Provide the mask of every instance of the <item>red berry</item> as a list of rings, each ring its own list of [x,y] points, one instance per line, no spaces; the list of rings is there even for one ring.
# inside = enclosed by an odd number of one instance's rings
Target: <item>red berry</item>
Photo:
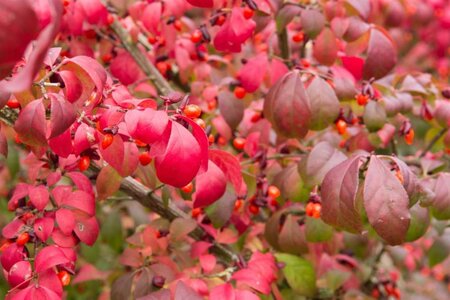
[[[297,43],[300,43],[304,41],[304,34],[303,32],[300,32],[296,33],[296,34],[292,36],[292,40]]]
[[[202,210],[201,208],[194,208],[191,213],[192,217],[195,218],[196,218],[201,214]]]
[[[197,30],[194,31],[191,35],[191,41],[194,43],[198,43],[202,41],[202,35],[201,31],[197,29]]]
[[[259,213],[259,207],[253,204],[252,203],[249,207],[249,211],[253,214],[255,215]]]
[[[237,211],[242,207],[244,201],[241,199],[237,199],[234,204],[234,210]]]
[[[69,285],[70,281],[71,281],[70,274],[66,271],[60,271],[57,275],[63,287]]]
[[[248,7],[246,7],[243,12],[243,14],[245,18],[245,19],[249,19],[253,17],[254,13],[254,11]]]
[[[145,166],[151,163],[152,159],[152,158],[149,154],[149,152],[145,151],[147,152],[142,152],[139,156],[139,161],[141,164],[141,165]]]
[[[16,244],[20,246],[23,246],[24,245],[29,241],[30,237],[28,233],[26,232],[24,232],[20,234],[19,235],[16,240]]]
[[[278,187],[274,186],[275,185],[270,185],[268,188],[268,195],[273,199],[274,199],[278,198],[281,194],[281,193]]]
[[[202,112],[201,108],[197,105],[193,104],[190,104],[186,106],[183,111],[185,115],[189,118],[194,119],[200,117],[200,116]]]
[[[192,192],[194,187],[192,182],[189,183],[185,186],[181,188],[182,191],[189,194],[190,193]]]
[[[243,99],[244,98],[246,94],[246,90],[242,87],[238,86],[234,89],[234,94],[236,98],[241,99]]]
[[[112,59],[112,55],[109,53],[107,53],[101,56],[103,57],[101,58],[104,63],[109,63]]]
[[[154,44],[158,41],[157,40],[155,36],[151,35],[150,34],[147,39],[149,43],[153,45]]]
[[[114,21],[114,17],[110,14],[108,14],[107,19],[107,25],[111,25]]]
[[[238,150],[243,150],[245,146],[246,140],[245,138],[238,137],[233,140],[233,146]]]
[[[261,119],[261,113],[259,112],[257,112],[253,114],[250,121],[253,123],[255,123]]]
[[[356,98],[358,105],[363,106],[364,106],[368,103],[369,99],[369,96],[368,95],[358,94],[356,97]]]
[[[109,147],[113,142],[114,137],[113,135],[108,133],[109,134],[105,134],[103,138],[102,143],[101,142],[102,149],[105,149]]]
[[[8,100],[6,104],[8,107],[14,109],[19,108],[21,107],[20,103],[17,99],[13,98],[12,98]]]
[[[414,130],[411,128],[406,134],[404,137],[405,141],[408,145],[411,145],[413,143],[415,134]]]
[[[182,22],[179,20],[175,20],[173,24],[174,27],[177,31],[181,31],[182,27]]]
[[[226,18],[223,14],[219,16],[218,16],[215,22],[215,25],[221,26],[225,23],[226,19]]]
[[[90,164],[90,158],[87,156],[82,156],[79,161],[78,166],[79,170],[83,172],[84,171],[88,169]]]
[[[308,202],[305,208],[305,212],[307,216],[315,218],[320,218],[321,212],[321,205],[320,203]]]
[[[347,128],[347,124],[344,120],[340,119],[341,120],[338,120],[336,124],[336,128],[339,134],[342,135],[346,133]]]
[[[208,136],[208,140],[210,145],[214,143],[215,142],[215,138],[213,134],[211,134]]]
[[[171,68],[170,64],[166,62],[162,61],[157,63],[156,62],[156,67],[160,73],[161,73],[164,77],[167,73]]]

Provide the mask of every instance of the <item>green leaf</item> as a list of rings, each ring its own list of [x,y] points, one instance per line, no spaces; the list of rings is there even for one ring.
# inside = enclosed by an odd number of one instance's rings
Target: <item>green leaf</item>
[[[286,266],[282,269],[285,277],[288,283],[293,290],[298,294],[303,296],[312,297],[316,294],[316,274],[312,263],[304,259],[294,255],[279,253],[275,255],[279,262],[283,262]]]
[[[429,266],[432,267],[440,263],[446,259],[450,253],[450,235],[446,235],[448,236],[443,236],[435,240],[433,244],[429,250],[428,253]]]
[[[124,239],[123,232],[121,224],[120,216],[117,210],[112,210],[107,216],[103,223],[101,230],[101,236],[104,242],[105,242],[113,249],[119,254],[123,249],[123,243]]]
[[[325,278],[327,283],[327,287],[333,291],[334,291],[341,287],[347,280],[350,276],[350,273],[337,270],[331,270],[325,274]]]
[[[331,239],[333,235],[333,228],[325,223],[320,219],[313,218],[309,217],[307,217],[305,221],[306,231],[306,237],[307,241],[312,242],[323,242],[327,241]]]

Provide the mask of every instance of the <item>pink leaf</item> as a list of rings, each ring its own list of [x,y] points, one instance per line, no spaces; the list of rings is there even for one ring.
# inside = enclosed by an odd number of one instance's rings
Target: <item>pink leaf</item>
[[[73,103],[77,101],[81,96],[83,92],[83,88],[82,84],[74,72],[66,70],[61,70],[63,71],[58,72],[59,75],[62,79],[64,83],[64,93],[68,102]]]
[[[213,288],[210,293],[210,299],[221,300],[235,300],[236,298],[235,291],[231,284],[227,283],[225,284],[219,285]]]
[[[76,119],[76,112],[73,106],[68,102],[61,96],[57,94],[51,93],[48,95],[51,101],[51,108],[50,129],[50,133],[49,138],[53,138],[61,134],[69,128]]]
[[[40,218],[36,220],[34,226],[34,230],[36,235],[41,241],[46,242],[48,238],[51,234],[53,231],[54,225],[54,221],[52,218],[44,217],[45,218]]]
[[[16,237],[17,237],[18,234],[25,225],[25,224],[21,219],[17,218],[18,219],[15,219],[2,228],[2,234],[4,238],[8,239],[12,239]]]
[[[95,215],[95,201],[94,197],[90,194],[84,191],[80,190],[77,190],[73,192],[67,198],[63,199],[63,204],[64,206],[73,208],[81,210],[90,215]]]
[[[72,191],[72,187],[67,185],[58,185],[52,190],[51,194],[57,205],[60,206],[65,199],[70,195]]]
[[[251,36],[256,27],[256,23],[251,19],[248,20],[244,17],[242,8],[237,8],[235,7],[228,18],[214,38],[214,47],[219,51],[236,52],[240,52],[242,44]]]
[[[367,56],[364,66],[363,76],[366,80],[373,78],[378,79],[385,76],[393,69],[397,61],[397,51],[391,38],[386,31],[378,27],[370,30],[370,36],[368,45]]]
[[[0,13],[1,19],[4,23],[0,23],[6,36],[1,36],[2,45],[0,49],[3,57],[3,53],[12,53],[6,57],[6,61],[0,60],[0,78],[2,78],[10,71],[16,60],[21,57],[27,45],[36,35],[36,17],[34,13],[30,11],[30,7],[26,4],[27,2],[10,0],[6,2],[9,8],[5,8],[6,3],[3,0]],[[61,0],[49,0],[50,5],[48,7],[52,16],[52,20],[40,33],[36,41],[35,46],[30,55],[25,66],[11,80],[0,82],[0,90],[6,90],[12,92],[20,92],[30,87],[33,81],[35,76],[38,72],[45,57],[48,49],[59,31],[63,9]],[[8,11],[12,11],[13,17],[7,18],[5,15]],[[17,21],[18,19],[22,20],[18,26]]]
[[[73,281],[72,281],[74,284],[93,280],[103,280],[107,278],[107,272],[104,272],[100,271],[94,266],[90,264],[86,264],[81,267]]]
[[[30,189],[29,193],[29,197],[31,202],[37,209],[41,211],[42,210],[46,207],[49,201],[49,194],[48,190],[45,186],[41,185]]]
[[[63,290],[61,282],[57,275],[57,274],[53,269],[49,269],[39,274],[38,283],[40,287],[45,288],[52,291],[57,294],[58,297],[62,297]],[[68,257],[67,254],[66,257]]]
[[[14,128],[19,135],[21,141],[27,144],[34,146],[43,146],[47,145],[46,134],[47,129],[47,125],[45,115],[45,109],[42,100],[34,100],[22,109],[16,122]]]
[[[200,146],[202,159],[201,158],[201,162],[199,174],[203,172],[206,172],[208,168],[208,153],[209,143],[208,138],[204,130],[196,123],[193,120],[183,116],[178,116],[179,118],[184,120],[191,126],[192,130],[192,134],[197,141]]]
[[[77,218],[77,222],[74,229],[75,233],[81,241],[90,246],[92,246],[95,242],[98,236],[99,232],[99,225],[95,217],[96,216],[89,218]]]
[[[61,247],[74,247],[79,244],[79,239],[75,237],[72,233],[68,235],[65,235],[62,231],[57,228],[56,227],[52,234],[52,239],[55,243],[57,245]]]
[[[243,300],[260,300],[260,298],[256,295],[250,291],[244,290],[236,290],[236,299]]]
[[[121,170],[125,156],[124,142],[123,141],[122,137],[118,134],[113,136],[113,141],[111,145],[105,149],[104,150],[102,146],[99,147],[99,151],[104,160],[115,169],[119,172]],[[104,139],[103,138],[102,136],[99,132],[100,140]]]
[[[269,283],[265,280],[261,274],[251,269],[241,269],[233,274],[232,279],[236,280],[239,288],[239,285],[243,284],[248,286],[264,294],[269,294],[271,289]]]
[[[74,144],[74,154],[78,155],[85,150],[91,147],[94,143],[98,142],[98,138],[95,134],[95,129],[91,127],[84,123],[81,123],[76,130],[73,142]]]
[[[35,268],[38,273],[40,273],[55,266],[62,264],[69,263],[70,261],[64,254],[64,252],[57,246],[52,245],[43,248],[38,252],[35,261]]]
[[[199,256],[200,264],[204,272],[208,273],[212,271],[216,265],[216,258],[214,255],[210,254],[207,254]]]
[[[266,54],[263,52],[248,60],[246,64],[242,67],[240,71],[238,72],[237,77],[241,84],[247,92],[251,93],[257,90],[263,81],[265,75],[268,67],[268,59]]]
[[[107,18],[108,12],[105,6],[104,6],[100,0],[79,0],[79,2],[85,13],[85,15],[87,20],[90,24],[94,24],[105,23]]]
[[[179,281],[176,285],[174,297],[174,300],[188,300],[186,299],[193,300],[202,300],[203,298],[193,289],[181,281]]]
[[[73,230],[75,226],[75,218],[72,211],[68,209],[61,208],[56,211],[55,215],[56,221],[60,230],[66,235],[70,235]]]
[[[207,206],[213,203],[219,199],[225,192],[226,188],[226,179],[225,175],[219,167],[210,160],[208,166],[208,171],[197,176],[196,181],[196,189],[194,197],[194,208]]]
[[[23,260],[27,257],[27,255],[24,250],[24,246],[19,246],[15,243],[14,243],[10,245],[5,249],[0,257],[1,262],[2,266],[5,271],[9,271],[12,266],[16,263]]]
[[[55,137],[48,140],[49,145],[53,152],[54,152],[61,157],[66,158],[73,152],[73,148],[71,134],[70,129],[67,129],[66,131],[59,135]]]
[[[333,64],[337,57],[338,46],[336,41],[336,37],[333,32],[329,28],[325,28],[319,35],[316,40],[313,49],[314,58],[320,63],[324,65],[328,65],[329,66]]]
[[[214,4],[214,1],[212,0],[186,0],[188,3],[194,6],[205,8],[212,8]]]
[[[162,3],[158,2],[154,2],[147,5],[142,13],[141,19],[143,24],[145,28],[153,34],[158,34],[160,31],[162,13],[163,7]]]
[[[155,157],[155,165],[158,178],[161,182],[172,185],[176,187],[182,187],[191,182],[200,169],[202,158],[203,160],[201,149],[197,141],[188,130],[178,123],[174,121],[170,122],[165,134],[164,141],[165,150],[164,153]]]
[[[139,67],[129,53],[125,51],[121,51],[111,62],[110,69],[112,75],[116,77],[122,84],[127,85],[134,83],[138,80],[142,73]]]
[[[91,195],[93,200],[94,194],[93,187],[91,183],[91,182],[87,176],[80,172],[71,172],[66,174],[66,176],[70,178],[79,190],[81,190],[86,192],[90,195]]]
[[[409,203],[408,196],[400,181],[396,177],[377,156],[371,155],[369,164],[364,184],[364,206],[370,223],[378,234],[391,245],[397,245],[403,242],[409,226],[410,220],[410,214],[408,209]]]
[[[280,78],[286,74],[289,70],[285,63],[281,61],[281,60],[277,58],[273,58],[270,63],[269,70],[270,81],[272,85],[276,83]]]
[[[362,58],[350,56],[342,56],[341,59],[344,67],[354,76],[356,80],[361,80],[362,78],[363,71],[364,61]]]
[[[2,42],[0,46],[0,53],[2,53],[0,60],[0,79],[2,79],[8,75],[15,65],[22,57],[28,45],[39,34],[38,21],[35,12],[29,2],[8,0],[0,2],[0,24],[2,31],[0,34],[0,39]],[[18,20],[22,20],[22,22],[15,22]]]
[[[232,183],[236,193],[240,192],[243,181],[243,178],[241,172],[241,167],[239,162],[235,156],[225,151],[216,149],[211,149],[209,152],[209,159],[222,170],[226,177],[228,181]]]
[[[169,121],[168,117],[166,112],[162,111],[158,111],[151,109],[146,109],[144,110],[129,110],[125,115],[125,121],[129,133],[133,138],[141,141],[148,144],[151,144],[161,139],[168,125]]]
[[[8,283],[12,286],[10,287],[14,287],[22,283],[26,280],[31,277],[32,273],[32,271],[31,264],[27,261],[19,261],[10,268],[8,275]],[[22,288],[26,286],[25,284]]]

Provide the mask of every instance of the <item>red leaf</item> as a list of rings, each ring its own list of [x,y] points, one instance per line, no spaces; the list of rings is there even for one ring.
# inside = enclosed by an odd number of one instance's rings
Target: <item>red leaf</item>
[[[330,66],[333,64],[337,57],[338,46],[336,41],[336,37],[333,32],[329,28],[325,28],[320,34],[315,41],[313,49],[313,53],[316,60],[321,64]]]
[[[76,112],[73,106],[69,103],[61,96],[57,94],[52,93],[48,94],[51,101],[51,110],[50,127],[50,131],[49,138],[55,137],[61,134],[68,129],[72,125],[76,118]]]
[[[363,76],[366,80],[373,78],[378,79],[388,74],[394,67],[397,61],[397,52],[393,42],[388,33],[381,29],[382,28],[377,27],[370,30],[370,36],[368,45],[367,56],[364,66]]]
[[[64,93],[68,102],[73,103],[77,101],[81,96],[83,92],[83,88],[82,84],[74,72],[66,70],[61,70],[63,71],[58,72],[59,75],[62,79],[64,83]]]
[[[92,246],[95,242],[98,236],[99,232],[99,225],[95,217],[96,216],[89,218],[80,217],[76,218],[77,222],[74,229],[75,233],[81,241],[88,245],[88,246]]]
[[[218,95],[218,102],[221,115],[232,130],[235,130],[236,128],[243,119],[245,106],[244,102],[240,100],[235,98],[233,94],[229,91],[221,91]]]
[[[85,191],[86,192],[93,197],[91,198],[94,199],[94,194],[93,187],[91,183],[91,182],[87,176],[80,172],[69,172],[71,173],[66,173],[66,176],[70,178],[79,190]]]
[[[101,169],[97,177],[96,182],[96,188],[99,200],[104,199],[113,195],[120,188],[120,184],[122,180],[122,178],[115,169],[110,166],[106,166]]]
[[[75,218],[72,211],[68,209],[61,208],[57,210],[55,214],[55,218],[59,228],[62,232],[62,233],[66,235],[70,235],[73,230],[75,226]]]
[[[69,197],[72,191],[72,187],[71,186],[63,185],[59,185],[54,188],[51,193],[52,196],[58,206],[62,205],[62,202],[68,197]]]
[[[127,85],[131,84],[137,81],[142,74],[141,70],[135,61],[130,54],[126,51],[121,51],[111,62],[110,68],[111,74],[117,78],[122,84]]]
[[[240,52],[242,44],[251,36],[256,27],[256,23],[251,19],[247,20],[244,16],[242,8],[234,7],[230,15],[217,33],[215,37],[213,42],[215,48],[219,51]]]
[[[178,123],[176,122],[170,122],[165,134],[164,141],[164,153],[155,157],[155,164],[157,176],[161,182],[172,185],[176,187],[183,187],[193,180],[193,179],[198,172],[203,158],[201,148],[197,141],[188,130]]]
[[[67,129],[65,132],[55,137],[48,140],[49,145],[52,151],[56,154],[61,157],[66,158],[73,152],[73,148],[71,134],[70,129]]]
[[[205,8],[212,8],[214,4],[213,0],[186,0],[188,3],[194,6]]]
[[[35,266],[36,272],[40,273],[57,265],[69,263],[70,261],[65,255],[63,251],[57,246],[52,245],[43,248],[37,253],[35,261]]]
[[[29,197],[32,204],[40,211],[42,211],[47,205],[49,201],[49,194],[48,190],[45,185],[41,185],[30,189],[29,193]]]
[[[85,150],[91,147],[93,144],[98,142],[98,139],[95,133],[95,129],[91,127],[84,123],[81,123],[76,130],[73,142],[74,146],[74,154],[78,155]]]
[[[129,133],[133,138],[141,141],[148,144],[152,144],[157,141],[161,139],[165,131],[168,126],[169,120],[166,112],[162,111],[158,111],[151,109],[147,109],[143,110],[129,110],[125,115],[125,121]]]
[[[225,192],[226,188],[226,178],[224,174],[220,168],[215,164],[211,161],[209,161],[208,168],[207,172],[201,174],[197,176],[196,181],[196,189],[194,197],[194,208],[207,206],[213,203],[219,199]]]
[[[206,255],[201,255],[199,258],[200,264],[204,272],[208,273],[212,271],[216,265],[216,258],[214,255],[210,254],[204,254]]]
[[[72,233],[68,235],[66,235],[63,233],[57,228],[56,227],[52,234],[52,239],[55,243],[57,245],[61,247],[75,247],[79,242],[78,238],[73,235]]]
[[[3,12],[0,13],[2,28],[7,37],[1,36],[2,45],[0,49],[3,57],[3,53],[12,53],[6,57],[5,63],[10,65],[4,66],[3,59],[0,64],[0,78],[3,78],[10,70],[15,59],[21,57],[29,41],[33,39],[37,35],[35,30],[38,26],[35,15],[30,11],[30,7],[21,1],[8,0],[8,5],[12,5],[10,9],[13,11],[13,18],[7,18]],[[35,46],[28,58],[26,65],[11,80],[0,82],[0,90],[4,90],[12,92],[19,92],[25,90],[31,86],[35,76],[38,72],[45,57],[49,47],[53,42],[55,37],[59,31],[63,9],[61,0],[49,0],[49,4],[48,8],[51,14],[51,21],[40,33],[35,43]],[[21,20],[19,25],[18,27],[17,20]],[[3,0],[1,4],[5,4]]]
[[[99,270],[94,266],[90,264],[86,264],[81,267],[76,276],[72,282],[73,284],[94,280],[105,280],[107,277],[108,273]]]
[[[192,134],[197,141],[200,146],[202,159],[201,158],[201,163],[199,173],[206,172],[208,168],[208,156],[209,142],[204,129],[203,129],[196,123],[191,119],[184,116],[177,116],[181,119],[185,120],[190,125],[192,130]]]
[[[247,92],[251,93],[257,90],[263,81],[265,75],[268,67],[268,59],[266,54],[263,52],[248,60],[246,64],[242,67],[240,71],[238,72],[237,77],[241,84]]]
[[[358,201],[357,195],[359,180],[359,170],[361,163],[361,156],[357,155],[342,162],[330,170],[326,175],[323,181],[321,189],[322,203],[322,219],[327,223],[339,228],[358,233],[362,232],[362,224],[360,212],[361,205]]]
[[[14,243],[10,245],[5,249],[0,257],[1,262],[2,266],[5,271],[9,271],[12,266],[16,263],[23,260],[27,257],[27,255],[24,250],[24,246],[19,246],[15,243]]]
[[[16,237],[17,237],[18,234],[25,225],[23,221],[22,220],[17,218],[18,219],[15,219],[2,228],[2,234],[4,238],[8,239],[12,239]]]
[[[21,141],[27,144],[34,146],[46,146],[47,142],[46,138],[47,124],[45,116],[45,108],[41,100],[34,100],[22,109],[16,122],[14,128],[19,135]]]
[[[34,226],[34,230],[36,235],[41,241],[46,242],[48,238],[52,233],[54,228],[54,221],[52,218],[44,217],[45,218],[40,218],[36,220]]]
[[[22,283],[26,280],[31,277],[32,273],[32,268],[30,262],[26,261],[20,261],[13,265],[9,271],[7,279],[12,288]],[[26,286],[27,285],[23,285],[22,288]]]
[[[369,0],[346,0],[346,3],[352,7],[363,19],[367,19],[369,16],[371,8],[371,4]]]
[[[154,2],[147,5],[146,6],[142,13],[141,20],[145,28],[153,34],[157,34],[160,33],[161,29],[161,20],[163,7],[162,3],[158,2]]]
[[[85,13],[86,20],[91,24],[94,24],[105,23],[107,19],[108,13],[107,9],[106,8],[102,3],[100,0],[79,0],[78,2],[80,3]]]
[[[410,223],[410,214],[408,209],[409,201],[407,193],[400,182],[377,156],[371,155],[369,164],[364,184],[364,206],[370,223],[378,234],[391,245],[397,245],[403,242]]]
[[[124,161],[125,155],[124,143],[122,137],[118,134],[113,136],[112,144],[105,149],[101,146],[99,147],[99,151],[104,160],[116,170],[119,172],[121,169]],[[103,140],[103,135],[98,132],[99,138],[100,136],[99,140]]]
[[[225,284],[219,285],[213,288],[210,293],[210,299],[221,300],[233,300],[237,299],[234,297],[236,297],[234,289],[231,284],[227,283]]]
[[[202,300],[203,298],[190,287],[181,281],[178,281],[176,285],[174,297],[174,300],[188,300],[186,299],[193,300]]]
[[[241,172],[241,167],[239,162],[236,157],[229,153],[225,151],[221,150],[211,149],[209,152],[209,159],[216,165],[220,168],[225,175],[228,181],[232,183],[236,193],[239,193],[241,190],[243,179]]]
[[[239,285],[243,284],[248,286],[263,294],[269,294],[271,289],[269,283],[264,280],[263,276],[259,273],[251,269],[241,269],[233,274],[232,279],[236,280],[239,288]]]
[[[39,34],[38,20],[32,5],[28,2],[9,0],[0,2],[0,24],[2,31],[0,34],[0,39],[2,42],[0,46],[0,53],[2,53],[0,60],[0,79],[2,79],[8,75],[15,65],[22,57],[28,45]],[[17,20],[22,20],[21,22],[17,22]]]
[[[90,194],[84,191],[80,190],[77,190],[73,192],[67,198],[63,199],[63,206],[69,207],[81,210],[90,215],[95,215],[95,201],[94,197]]]
[[[363,69],[364,65],[364,61],[362,58],[349,56],[343,56],[341,58],[343,65],[355,78],[358,81],[362,79]]]

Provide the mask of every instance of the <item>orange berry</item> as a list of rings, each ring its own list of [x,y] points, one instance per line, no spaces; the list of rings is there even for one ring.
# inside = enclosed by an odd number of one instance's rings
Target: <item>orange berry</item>
[[[402,185],[404,182],[404,178],[401,171],[400,170],[396,170],[395,175],[396,177],[400,182]]]
[[[368,95],[358,94],[356,97],[357,104],[361,106],[365,106],[368,102],[369,101],[369,97]]]
[[[206,127],[206,124],[204,120],[200,118],[198,118],[194,120],[195,123],[203,129],[207,128]]]
[[[252,203],[249,207],[249,211],[253,214],[255,215],[259,213],[259,207],[253,204]]]
[[[65,286],[69,285],[70,281],[71,281],[70,274],[66,271],[60,271],[57,275],[62,285]]]
[[[16,240],[16,244],[20,246],[23,246],[24,245],[29,241],[30,237],[28,233],[26,232],[24,232],[20,234],[19,235]]]
[[[161,61],[157,63],[156,62],[156,67],[160,73],[161,73],[164,77],[167,73],[171,68],[170,64],[166,62],[162,61]]]
[[[221,136],[219,136],[217,140],[217,144],[218,144],[222,146],[226,145],[227,142],[225,138]]]
[[[268,188],[268,195],[273,199],[274,199],[278,198],[281,194],[281,193],[278,187],[274,186],[275,185],[270,185]]]
[[[320,203],[308,202],[305,208],[305,212],[307,216],[315,218],[320,218],[321,212],[321,205]]]
[[[103,138],[102,143],[101,142],[102,149],[105,149],[109,147],[113,142],[114,137],[113,135],[108,133],[109,134],[105,134]]]
[[[245,138],[237,137],[233,140],[233,146],[238,150],[243,150],[245,146],[246,140]]]
[[[188,194],[192,192],[194,187],[192,182],[189,183],[180,189],[183,191],[183,192],[188,193]]]
[[[346,133],[347,128],[347,124],[344,120],[340,119],[341,120],[338,120],[336,124],[336,128],[339,134],[342,135]]]
[[[193,43],[198,43],[202,41],[202,35],[201,31],[197,29],[198,30],[196,30],[191,34],[191,38],[190,38]]]
[[[183,111],[184,113],[188,118],[193,119],[200,117],[200,116],[202,112],[201,108],[197,105],[193,104],[190,104],[186,106]]]
[[[147,144],[137,139],[135,139],[135,144],[139,147],[146,147],[147,145]]]
[[[213,134],[211,134],[208,136],[208,140],[210,145],[214,143],[215,142],[215,138]]]
[[[234,209],[235,211],[239,210],[242,206],[244,201],[241,199],[237,199],[234,204]]]
[[[234,94],[236,98],[241,99],[243,99],[246,95],[246,91],[243,87],[239,86],[237,86],[234,90]]]
[[[193,218],[197,218],[202,212],[202,209],[200,208],[194,208],[191,213],[191,214]]]
[[[3,240],[0,244],[0,253],[1,253],[7,249],[5,248],[7,248],[13,243],[9,240]]]
[[[212,110],[216,109],[217,105],[217,102],[214,100],[210,100],[212,101],[208,101],[207,104],[208,110]]]
[[[175,20],[173,24],[174,27],[177,31],[181,31],[182,27],[182,22],[179,20]]]
[[[8,100],[6,104],[8,107],[14,109],[19,108],[21,107],[20,103],[17,99],[13,98],[12,98]]]
[[[296,33],[296,34],[292,36],[292,40],[297,43],[300,43],[304,41],[304,34],[303,32],[300,32]]]
[[[405,141],[408,145],[411,145],[413,143],[415,134],[414,130],[411,128],[406,134],[404,137]]]
[[[15,137],[15,143],[17,144],[21,144],[22,142],[20,139],[19,134],[16,134]]]
[[[253,17],[254,13],[254,11],[248,7],[246,7],[243,12],[243,14],[245,18],[245,19],[249,19]]]
[[[139,156],[139,161],[141,164],[141,165],[145,166],[151,163],[152,162],[152,158],[149,153],[149,152],[145,151],[147,152],[142,152]]]
[[[88,169],[90,164],[90,158],[87,156],[81,156],[78,165],[79,170],[83,172],[84,171]]]

